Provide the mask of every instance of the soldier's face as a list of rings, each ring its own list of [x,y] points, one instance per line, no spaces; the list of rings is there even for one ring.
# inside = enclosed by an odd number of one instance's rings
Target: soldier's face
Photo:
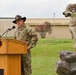
[[[21,19],[19,20],[17,20],[16,23],[18,26],[18,27],[22,27],[24,23],[25,22]]]

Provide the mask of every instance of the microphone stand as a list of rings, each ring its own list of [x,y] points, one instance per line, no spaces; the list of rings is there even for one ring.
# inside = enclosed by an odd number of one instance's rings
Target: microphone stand
[[[8,28],[0,37],[1,38],[6,32],[10,31]]]
[[[13,28],[9,28],[1,35],[0,36],[0,48],[2,45],[1,37],[6,33],[9,31],[12,31],[10,30],[15,29],[15,26],[11,27]]]
[[[8,29],[1,35],[0,36],[0,48],[2,45],[1,37],[6,33],[11,30],[9,29]]]
[[[2,46],[1,35],[0,37],[0,48]]]

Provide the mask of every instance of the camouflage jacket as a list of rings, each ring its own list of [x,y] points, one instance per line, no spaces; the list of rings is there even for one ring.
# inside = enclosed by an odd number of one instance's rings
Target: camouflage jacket
[[[26,45],[30,47],[30,49],[36,46],[38,39],[36,32],[32,29],[31,28],[28,24],[27,26],[24,22],[24,25],[21,27],[16,29],[16,30],[14,35],[15,39],[19,40],[24,41],[28,44]]]

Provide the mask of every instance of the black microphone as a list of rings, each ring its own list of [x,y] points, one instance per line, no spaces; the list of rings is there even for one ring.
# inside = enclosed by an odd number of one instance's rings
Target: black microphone
[[[12,29],[15,29],[15,26],[12,26]]]
[[[11,26],[13,27],[8,29],[10,31],[13,29],[15,29],[15,26]]]
[[[10,30],[15,29],[15,26],[12,26],[12,28],[8,28],[0,37],[1,37],[6,33],[9,31],[12,31]]]

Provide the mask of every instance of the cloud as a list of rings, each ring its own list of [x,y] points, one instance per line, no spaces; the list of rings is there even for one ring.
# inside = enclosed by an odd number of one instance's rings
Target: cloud
[[[0,3],[0,16],[3,17],[1,16],[6,17],[13,17],[18,14],[23,15],[21,16],[25,16],[31,18],[29,17],[33,18],[31,17],[36,18],[42,18],[40,17],[45,18],[53,18],[53,14],[55,13],[57,18],[60,17],[58,18],[63,17],[64,17],[62,14],[62,13],[65,9],[68,4],[71,3],[75,3],[76,1],[74,0],[2,0]]]
[[[69,3],[76,3],[76,0],[69,0]]]

